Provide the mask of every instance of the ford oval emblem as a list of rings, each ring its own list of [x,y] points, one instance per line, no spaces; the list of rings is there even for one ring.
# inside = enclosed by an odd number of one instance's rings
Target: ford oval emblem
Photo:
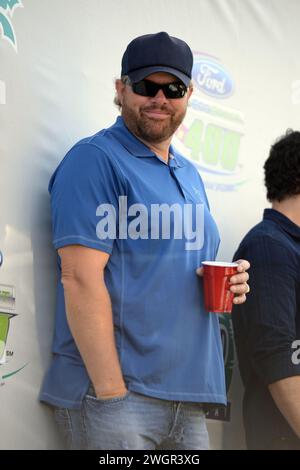
[[[233,81],[228,72],[224,69],[222,65],[217,62],[207,58],[203,57],[204,58],[196,58],[193,69],[193,78],[197,87],[203,92],[208,95],[215,98],[226,98],[232,95],[234,87]]]

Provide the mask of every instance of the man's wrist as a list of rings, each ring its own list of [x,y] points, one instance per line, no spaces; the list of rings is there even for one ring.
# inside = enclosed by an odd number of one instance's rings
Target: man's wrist
[[[100,389],[95,388],[96,397],[102,399],[108,399],[116,397],[120,397],[126,395],[128,391],[125,385],[125,383],[123,386],[109,390],[104,391]]]

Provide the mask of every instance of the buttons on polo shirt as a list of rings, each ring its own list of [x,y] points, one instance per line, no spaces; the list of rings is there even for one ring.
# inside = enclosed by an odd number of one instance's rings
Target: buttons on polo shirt
[[[175,172],[177,168],[169,165],[170,173],[171,175],[175,181],[177,186],[181,193],[184,198],[185,200],[186,198],[186,196],[184,191],[181,185],[179,180],[178,179],[175,174]]]

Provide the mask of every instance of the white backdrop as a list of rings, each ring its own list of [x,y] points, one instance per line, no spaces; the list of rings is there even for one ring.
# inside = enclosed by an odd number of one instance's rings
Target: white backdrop
[[[55,258],[51,243],[50,209],[47,187],[50,176],[68,148],[79,139],[111,124],[119,111],[112,104],[114,94],[113,81],[119,75],[121,57],[128,42],[136,36],[164,30],[187,41],[193,50],[195,58],[195,94],[183,125],[176,134],[175,144],[198,165],[206,185],[212,212],[218,223],[222,238],[219,259],[230,259],[245,232],[260,220],[265,203],[262,167],[271,143],[289,127],[299,128],[300,94],[299,28],[300,2],[296,0],[116,0],[21,0],[0,0],[0,198],[1,202],[0,245],[4,260],[0,272],[0,391],[1,449],[53,449],[61,447],[48,407],[38,404],[37,397],[42,377],[49,361],[53,327],[55,295]],[[230,388],[231,417],[229,422],[208,421],[213,448],[242,448],[240,388],[239,376],[235,367]],[[230,332],[230,326],[226,320],[224,339]],[[8,335],[4,330],[9,321]],[[9,320],[10,314],[18,314]]]

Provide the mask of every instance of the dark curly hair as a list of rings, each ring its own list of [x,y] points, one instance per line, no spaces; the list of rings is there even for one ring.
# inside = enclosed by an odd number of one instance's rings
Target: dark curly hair
[[[300,194],[300,132],[288,129],[285,135],[279,138],[272,146],[270,150],[269,156],[264,165],[265,175],[265,185],[267,189],[267,197],[269,201],[281,201],[287,197],[289,197]]]

